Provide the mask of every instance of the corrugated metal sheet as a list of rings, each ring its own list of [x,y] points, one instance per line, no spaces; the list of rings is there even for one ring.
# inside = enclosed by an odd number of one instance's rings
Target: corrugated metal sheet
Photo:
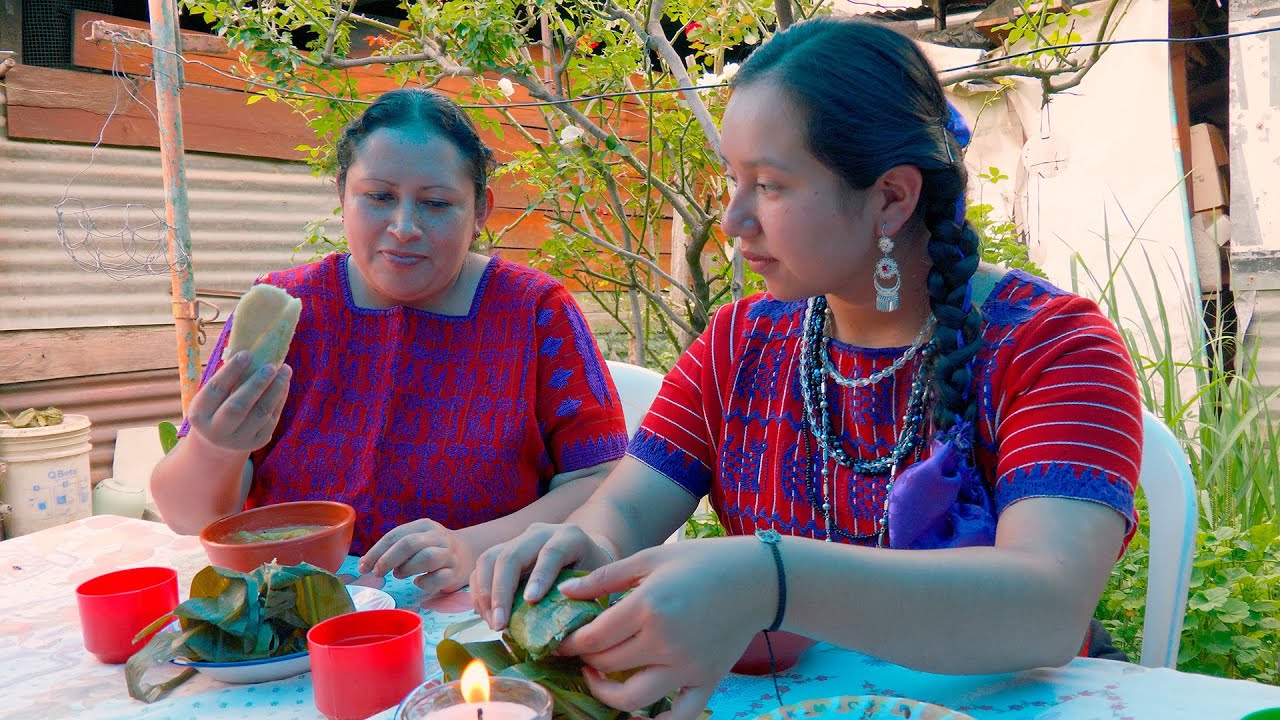
[[[86,415],[91,420],[91,475],[94,481],[110,476],[116,432],[123,427],[153,426],[163,420],[177,421],[182,415],[177,371],[164,370],[113,374],[27,383],[19,383],[0,386],[0,405],[7,409],[55,406],[66,412]]]
[[[167,275],[118,280],[79,269],[59,244],[54,206],[65,195],[81,200],[86,207],[142,202],[163,217],[164,209],[158,154],[156,150],[101,147],[10,140],[0,135],[0,275],[0,330],[72,328],[171,323]],[[195,279],[197,287],[242,290],[259,274],[293,265],[293,248],[302,240],[305,223],[330,214],[338,202],[331,185],[313,177],[307,167],[298,163],[195,154],[186,157]],[[94,219],[109,227],[113,212],[94,213]],[[226,300],[216,300],[225,313],[233,306]]]

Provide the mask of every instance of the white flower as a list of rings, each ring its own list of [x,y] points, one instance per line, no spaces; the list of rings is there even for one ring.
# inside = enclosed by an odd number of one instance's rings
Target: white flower
[[[709,87],[719,85],[722,81],[722,77],[714,73],[709,72],[704,74],[696,81],[696,85],[701,88]]]
[[[569,125],[561,130],[559,138],[561,144],[566,145],[575,142],[584,134],[584,130],[574,125]]]
[[[721,74],[722,81],[727,82],[731,81],[736,75],[740,68],[739,63],[730,63],[725,65]]]
[[[509,98],[514,94],[515,90],[512,81],[508,78],[503,78],[499,79],[497,84],[499,89],[505,96]]]

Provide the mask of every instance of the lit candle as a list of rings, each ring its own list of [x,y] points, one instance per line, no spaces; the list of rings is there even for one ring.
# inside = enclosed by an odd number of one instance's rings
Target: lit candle
[[[396,720],[550,720],[552,705],[550,694],[538,684],[519,678],[498,677],[491,679],[483,663],[474,659],[464,670],[458,681],[434,687],[423,686],[409,695],[402,705]]]

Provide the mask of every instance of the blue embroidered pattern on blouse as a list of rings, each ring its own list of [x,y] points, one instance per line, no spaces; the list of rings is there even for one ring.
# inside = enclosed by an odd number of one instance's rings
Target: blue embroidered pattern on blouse
[[[663,438],[654,434],[641,427],[631,439],[628,448],[628,454],[635,456],[679,485],[695,497],[700,498],[709,492],[712,473],[702,462],[678,449]]]

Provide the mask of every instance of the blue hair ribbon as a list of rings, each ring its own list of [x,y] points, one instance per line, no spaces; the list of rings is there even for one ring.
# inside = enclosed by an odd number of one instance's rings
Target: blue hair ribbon
[[[948,114],[943,127],[955,140],[957,145],[962,149],[967,147],[972,138],[972,132],[966,121],[957,108],[950,102],[946,102]],[[961,194],[956,203],[954,221],[957,226],[963,226],[967,208],[964,194]],[[950,147],[948,143],[948,154],[951,155]]]

